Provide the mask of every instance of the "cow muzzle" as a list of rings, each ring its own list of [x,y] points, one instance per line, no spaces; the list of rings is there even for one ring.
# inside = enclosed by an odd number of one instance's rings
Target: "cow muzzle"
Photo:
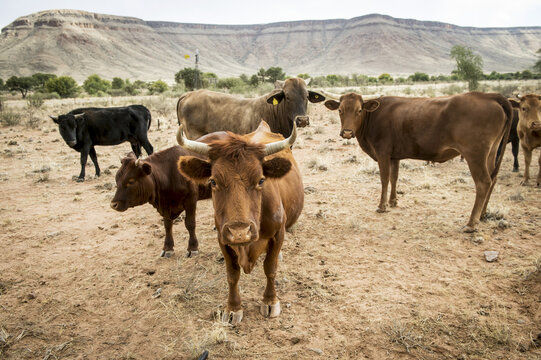
[[[225,224],[222,228],[222,239],[226,245],[239,245],[249,243],[257,238],[258,232],[256,226],[253,222],[230,222]]]
[[[345,139],[350,139],[355,137],[355,136],[352,130],[344,129],[340,132],[340,136]]]
[[[295,122],[298,128],[299,127],[305,127],[309,125],[309,116],[305,115],[301,116],[296,116],[295,118]]]
[[[67,141],[67,143],[70,147],[74,147],[76,145],[76,141],[74,140],[69,140],[71,141]]]
[[[120,202],[118,201],[111,201],[110,205],[112,209],[116,210],[117,211],[122,212],[128,209]]]

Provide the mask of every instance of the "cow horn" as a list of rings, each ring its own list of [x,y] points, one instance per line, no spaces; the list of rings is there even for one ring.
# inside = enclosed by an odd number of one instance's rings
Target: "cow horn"
[[[82,114],[78,114],[74,115],[74,118],[77,119],[84,117],[85,113],[80,113]]]
[[[54,121],[58,121],[58,116],[53,116],[49,115],[50,118]]]
[[[341,95],[339,94],[334,94],[323,90],[319,90],[319,92],[320,92],[328,98],[338,101],[340,100]]]
[[[141,164],[140,163],[141,158],[137,158],[135,162],[135,166],[137,167]]]
[[[296,139],[297,134],[295,121],[294,123],[293,121],[293,128],[290,136],[286,139],[271,143],[265,145],[265,156],[268,156],[283,150],[289,146],[293,145]]]
[[[381,97],[381,95],[375,94],[371,95],[363,95],[363,101],[376,99],[380,97]]]
[[[183,129],[182,125],[180,125],[177,134],[177,141],[180,146],[186,149],[199,154],[207,156],[210,149],[209,145],[201,142],[189,140],[184,136]]]

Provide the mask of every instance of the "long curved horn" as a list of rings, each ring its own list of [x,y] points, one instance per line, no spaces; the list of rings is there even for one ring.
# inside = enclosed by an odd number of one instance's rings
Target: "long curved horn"
[[[52,120],[56,122],[57,120],[58,122],[58,116],[53,116],[49,115],[49,116]]]
[[[268,156],[283,150],[289,146],[293,145],[296,139],[297,135],[296,126],[295,122],[293,122],[293,127],[291,135],[286,139],[271,143],[265,145],[265,156]]]
[[[332,93],[322,90],[317,90],[320,92],[328,98],[338,101],[340,100],[341,94],[336,94]]]
[[[376,99],[382,96],[383,95],[376,94],[372,94],[374,95],[362,95],[363,99],[363,101],[367,100],[371,100]]]
[[[84,117],[85,113],[82,113],[74,115],[75,120],[76,119]]]
[[[177,141],[180,146],[186,149],[199,154],[207,156],[210,149],[209,145],[201,142],[189,140],[184,136],[183,129],[182,125],[180,125],[177,134]]]

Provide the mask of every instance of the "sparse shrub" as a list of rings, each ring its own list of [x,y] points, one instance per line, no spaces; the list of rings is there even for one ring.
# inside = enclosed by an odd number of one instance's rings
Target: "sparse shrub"
[[[464,91],[463,87],[460,86],[455,84],[452,84],[442,89],[442,93],[446,95],[450,95],[459,94],[463,92]]]
[[[48,79],[45,84],[45,88],[47,92],[53,92],[57,93],[60,97],[65,98],[72,97],[76,95],[79,89],[77,84],[75,80],[68,76],[60,76],[62,77]]]
[[[109,89],[108,94],[114,97],[121,96],[125,96],[129,94],[123,89],[116,89],[114,88],[110,90]]]
[[[4,126],[12,126],[19,125],[21,121],[21,115],[18,113],[11,111],[2,111],[0,114],[0,123]]]
[[[43,96],[39,93],[38,93],[31,95],[27,96],[27,104],[29,108],[32,108],[37,109],[41,108],[44,103],[44,101]]]
[[[152,94],[160,94],[168,90],[169,87],[168,86],[165,82],[161,80],[158,80],[151,83],[148,88],[151,95]]]
[[[98,74],[93,74],[88,77],[84,82],[83,87],[89,95],[96,95],[100,92],[107,92],[111,87],[111,83],[97,75]]]

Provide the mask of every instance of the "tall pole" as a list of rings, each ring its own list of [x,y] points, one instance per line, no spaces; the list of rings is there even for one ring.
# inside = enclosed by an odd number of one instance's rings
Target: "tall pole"
[[[196,89],[200,88],[199,69],[198,71],[199,61],[199,51],[200,50],[196,49],[195,56],[195,64],[194,83],[194,88]]]

